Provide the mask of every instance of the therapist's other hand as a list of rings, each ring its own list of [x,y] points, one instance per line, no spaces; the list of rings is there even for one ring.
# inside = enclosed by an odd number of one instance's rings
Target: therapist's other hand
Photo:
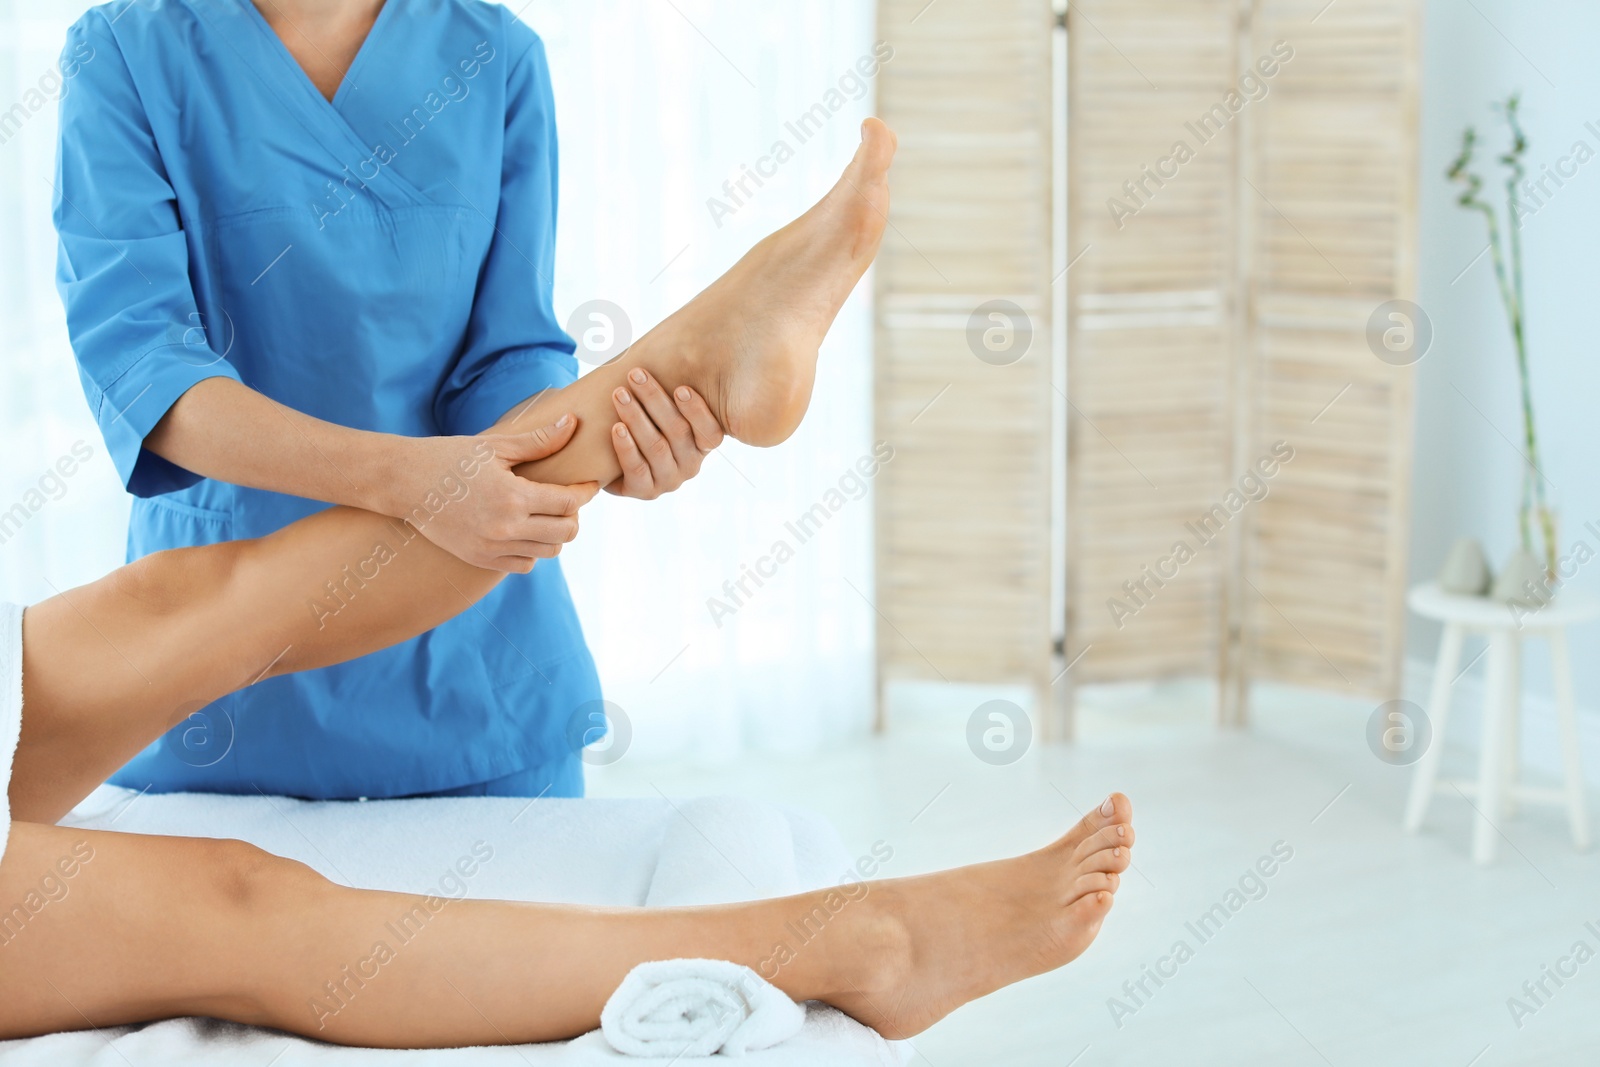
[[[555,454],[572,439],[577,421],[568,414],[555,424],[527,433],[415,439],[414,479],[401,489],[399,517],[408,521],[432,542],[474,567],[512,573],[529,573],[538,560],[552,558],[578,535],[578,510],[598,493],[598,484],[556,485],[533,482],[513,473],[516,466]]]
[[[704,457],[721,444],[725,433],[700,394],[684,385],[670,396],[649,372],[637,367],[629,374],[627,384],[614,390],[612,398],[619,422],[612,426],[611,439],[623,476],[607,486],[608,493],[648,501],[675,490],[699,473]]]

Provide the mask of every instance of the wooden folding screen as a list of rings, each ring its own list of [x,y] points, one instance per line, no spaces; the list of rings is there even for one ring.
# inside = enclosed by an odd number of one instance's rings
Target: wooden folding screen
[[[1069,9],[1069,245],[1080,258],[1068,276],[1068,659],[1076,661],[1069,682],[1213,673],[1226,647],[1224,576],[1231,566],[1227,544],[1201,548],[1180,568],[1163,562],[1194,519],[1220,497],[1234,463],[1234,366],[1243,333],[1234,293],[1240,273],[1239,137],[1226,127],[1204,142],[1186,126],[1229,92],[1238,66],[1237,0],[1101,0]],[[1178,142],[1188,142],[1193,155],[1179,164]]]
[[[1063,684],[1201,675],[1217,679],[1221,720],[1241,722],[1249,680],[1278,680],[1390,696],[1398,685],[1411,429],[1411,369],[1379,360],[1367,338],[1380,304],[1411,295],[1414,259],[1418,0],[1075,0],[1068,6],[1067,299],[1067,618],[1063,657],[1049,663],[1050,304],[1050,8],[1038,0],[982,4],[881,0],[879,33],[897,52],[879,77],[880,112],[901,134],[889,239],[878,267],[877,423],[897,455],[878,481],[878,606],[880,677],[1033,682],[1042,694],[1069,664]],[[967,334],[972,310],[997,297],[1025,307],[1035,334],[1028,356],[1006,367],[975,359]]]
[[[1378,360],[1367,340],[1369,320],[1381,303],[1409,295],[1413,283],[1417,10],[1411,0],[1085,0],[1071,6],[1069,227],[1074,247],[1090,245],[1069,279],[1069,608],[1067,649],[1076,682],[1215,673],[1222,721],[1241,722],[1248,681],[1271,679],[1390,696],[1398,683],[1411,421],[1410,370]]]
[[[1052,387],[1050,351],[1052,11],[1048,0],[987,0],[981,4],[947,0],[881,0],[878,35],[895,49],[879,77],[879,113],[899,134],[889,232],[877,263],[876,436],[890,442],[896,455],[877,478],[877,611],[880,684],[897,679],[1028,683],[1043,696],[1050,683],[1050,508]],[[984,304],[1007,300],[1023,313],[992,320]]]
[[[1253,327],[1244,370],[1253,392],[1245,398],[1253,454],[1282,439],[1297,450],[1249,525],[1239,609],[1242,661],[1249,676],[1394,697],[1400,684],[1413,418],[1411,367],[1386,364],[1369,347],[1374,312],[1387,301],[1414,296],[1416,243],[1418,12],[1412,0],[1343,0],[1325,9],[1326,0],[1262,0],[1256,13],[1253,55],[1279,39],[1293,43],[1295,56],[1253,127]],[[1383,314],[1376,329],[1392,325]]]

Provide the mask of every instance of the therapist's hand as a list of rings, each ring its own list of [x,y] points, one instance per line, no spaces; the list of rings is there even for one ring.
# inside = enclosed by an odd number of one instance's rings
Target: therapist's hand
[[[513,573],[529,573],[539,559],[553,558],[578,535],[578,510],[598,493],[598,484],[552,485],[530,481],[512,472],[517,465],[554,455],[572,439],[577,421],[569,415],[556,424],[529,433],[411,439],[406,468],[412,473],[396,491],[394,516],[408,521],[431,541],[474,567]]]
[[[674,490],[699,473],[704,457],[721,444],[725,433],[700,394],[687,387],[680,387],[670,397],[655,378],[641,368],[633,369],[626,385],[613,391],[612,400],[619,422],[612,426],[611,441],[622,470],[622,477],[607,487],[608,493],[649,501]]]

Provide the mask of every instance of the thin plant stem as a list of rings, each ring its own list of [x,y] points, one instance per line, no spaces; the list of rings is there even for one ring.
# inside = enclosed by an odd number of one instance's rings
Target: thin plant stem
[[[1512,144],[1498,160],[1507,170],[1505,185],[1508,218],[1506,239],[1503,245],[1496,210],[1481,197],[1483,181],[1471,168],[1477,139],[1473,127],[1464,129],[1461,151],[1447,172],[1448,178],[1464,186],[1457,203],[1464,208],[1479,212],[1485,220],[1497,283],[1513,339],[1519,377],[1520,401],[1524,425],[1524,465],[1518,521],[1521,544],[1526,551],[1534,551],[1533,518],[1537,514],[1547,570],[1553,574],[1556,562],[1556,544],[1553,517],[1547,503],[1540,464],[1524,320],[1520,184],[1525,172],[1522,162],[1528,144],[1518,117],[1519,97],[1514,93],[1501,108],[1512,133]]]

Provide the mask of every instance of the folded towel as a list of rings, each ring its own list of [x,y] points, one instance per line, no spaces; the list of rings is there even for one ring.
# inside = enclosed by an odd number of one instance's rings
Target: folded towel
[[[7,603],[0,603],[0,857],[3,857],[11,823],[8,795],[13,761],[19,738],[22,709],[22,628],[23,608]]]
[[[634,968],[610,998],[601,1014],[602,1032],[613,1048],[626,1055],[677,1059],[721,1053],[732,1057],[772,1047],[797,1035],[806,1021],[806,1012],[798,1005],[747,967],[724,961],[692,959],[648,962]]]

